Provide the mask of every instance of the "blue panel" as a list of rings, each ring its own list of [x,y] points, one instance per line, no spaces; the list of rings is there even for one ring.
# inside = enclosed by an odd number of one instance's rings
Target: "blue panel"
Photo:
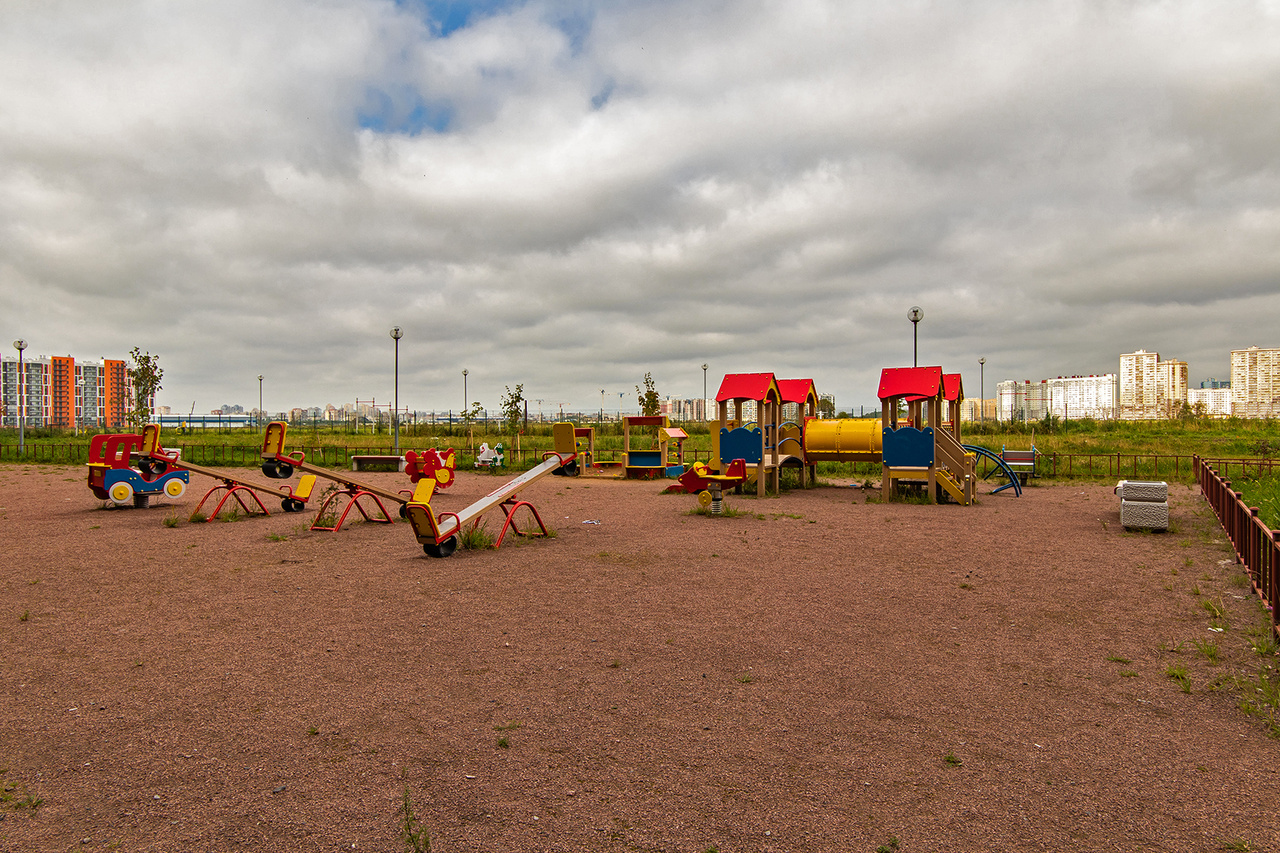
[[[722,429],[720,435],[720,451],[721,459],[727,463],[739,458],[744,459],[747,464],[759,464],[761,460],[761,450],[762,432],[759,427],[751,429],[739,427],[732,430]]]
[[[656,451],[630,451],[627,458],[627,467],[650,467],[654,468],[665,467],[664,461],[660,453]]]
[[[883,429],[883,464],[890,467],[926,467],[934,464],[934,434],[932,428],[921,430],[911,427],[901,427],[896,430]]]

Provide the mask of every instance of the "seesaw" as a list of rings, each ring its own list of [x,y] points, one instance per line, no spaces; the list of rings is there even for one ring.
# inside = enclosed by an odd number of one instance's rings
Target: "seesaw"
[[[169,451],[160,446],[160,430],[159,425],[151,424],[144,427],[141,449],[137,453],[138,468],[146,475],[157,477],[165,474],[170,468],[198,473],[220,482],[205,494],[190,517],[193,522],[200,516],[203,507],[212,497],[219,496],[215,508],[205,519],[212,522],[230,499],[234,498],[246,515],[270,515],[259,496],[259,492],[282,499],[282,507],[285,512],[300,512],[305,506],[314,485],[315,477],[301,479],[297,487],[263,485],[251,482],[225,471],[209,468],[180,459],[178,451]]]
[[[311,530],[338,531],[353,508],[360,512],[365,521],[391,524],[392,518],[382,500],[387,500],[399,505],[399,516],[406,517],[405,505],[411,500],[410,490],[394,492],[347,476],[343,473],[309,464],[303,451],[284,452],[288,424],[275,420],[266,426],[261,453],[261,469],[266,476],[275,479],[287,479],[295,470],[304,472],[313,479],[320,476],[341,486],[328,496],[318,511]],[[405,455],[405,470],[414,484],[429,480],[435,487],[446,488],[454,482],[456,463],[453,448],[445,451],[430,450],[421,454],[409,450]],[[329,513],[330,505],[344,497],[347,501],[341,513]],[[370,500],[378,513],[373,515],[361,502]],[[322,519],[337,515],[334,524],[323,524]]]
[[[418,542],[429,556],[443,558],[455,553],[458,543],[458,536],[466,525],[477,526],[484,514],[495,508],[502,508],[506,518],[493,547],[499,548],[509,528],[519,536],[547,536],[547,529],[533,505],[516,497],[522,489],[542,478],[570,466],[577,458],[573,423],[558,423],[553,426],[554,450],[544,454],[542,463],[500,486],[459,512],[443,512],[437,515],[431,510],[430,501],[436,486],[435,478],[421,478],[405,507],[406,514],[413,527]],[[537,525],[539,532],[520,530],[515,521],[515,512],[523,506],[528,509]]]

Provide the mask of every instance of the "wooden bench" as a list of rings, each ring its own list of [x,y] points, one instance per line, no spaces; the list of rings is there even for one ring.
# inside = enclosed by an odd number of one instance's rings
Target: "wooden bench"
[[[1024,486],[1027,482],[1028,478],[1038,476],[1036,472],[1036,461],[1038,452],[1034,447],[1029,450],[1011,450],[1002,447],[1001,458],[1018,477]]]
[[[403,456],[389,455],[352,455],[350,457],[352,471],[368,470],[368,466],[395,466],[396,470],[402,472],[406,469]]]

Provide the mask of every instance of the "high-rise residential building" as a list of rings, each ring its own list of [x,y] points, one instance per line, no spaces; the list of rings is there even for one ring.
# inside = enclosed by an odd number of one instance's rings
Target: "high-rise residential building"
[[[1183,405],[1187,401],[1188,383],[1188,364],[1184,361],[1171,359],[1157,362],[1157,396],[1158,418],[1173,418],[1178,416]]]
[[[22,389],[19,395],[18,358],[0,357],[0,423],[9,427],[17,427],[19,406],[22,410],[24,427],[52,427],[119,428],[125,425],[131,394],[126,366],[124,360],[104,359],[100,361],[78,362],[70,356],[39,356],[22,359]]]
[[[1119,415],[1121,419],[1133,420],[1177,417],[1187,399],[1188,369],[1186,362],[1174,359],[1161,360],[1159,354],[1141,350],[1120,355],[1119,388]]]
[[[1119,386],[1119,414],[1122,419],[1140,419],[1158,417],[1158,372],[1159,354],[1141,350],[1120,355]]]
[[[1274,417],[1280,414],[1280,349],[1274,348],[1263,349],[1254,346],[1243,350],[1232,350],[1231,355],[1231,394],[1233,414],[1240,417]]]

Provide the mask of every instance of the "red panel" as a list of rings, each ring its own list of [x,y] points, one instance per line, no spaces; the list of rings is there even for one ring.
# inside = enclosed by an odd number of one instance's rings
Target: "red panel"
[[[944,394],[944,398],[949,401],[955,401],[963,399],[962,380],[961,374],[957,373],[943,375]]]
[[[716,401],[744,400],[761,401],[765,400],[771,388],[776,390],[776,385],[773,373],[750,373],[748,374],[726,374],[716,396]]]
[[[811,394],[816,401],[817,393],[813,381],[809,379],[789,379],[785,380],[779,379],[777,383],[782,403],[795,403],[803,405],[808,401]]]
[[[897,368],[886,368],[882,372],[878,395],[881,400],[904,396],[937,397],[941,392],[943,377],[941,366]]]

